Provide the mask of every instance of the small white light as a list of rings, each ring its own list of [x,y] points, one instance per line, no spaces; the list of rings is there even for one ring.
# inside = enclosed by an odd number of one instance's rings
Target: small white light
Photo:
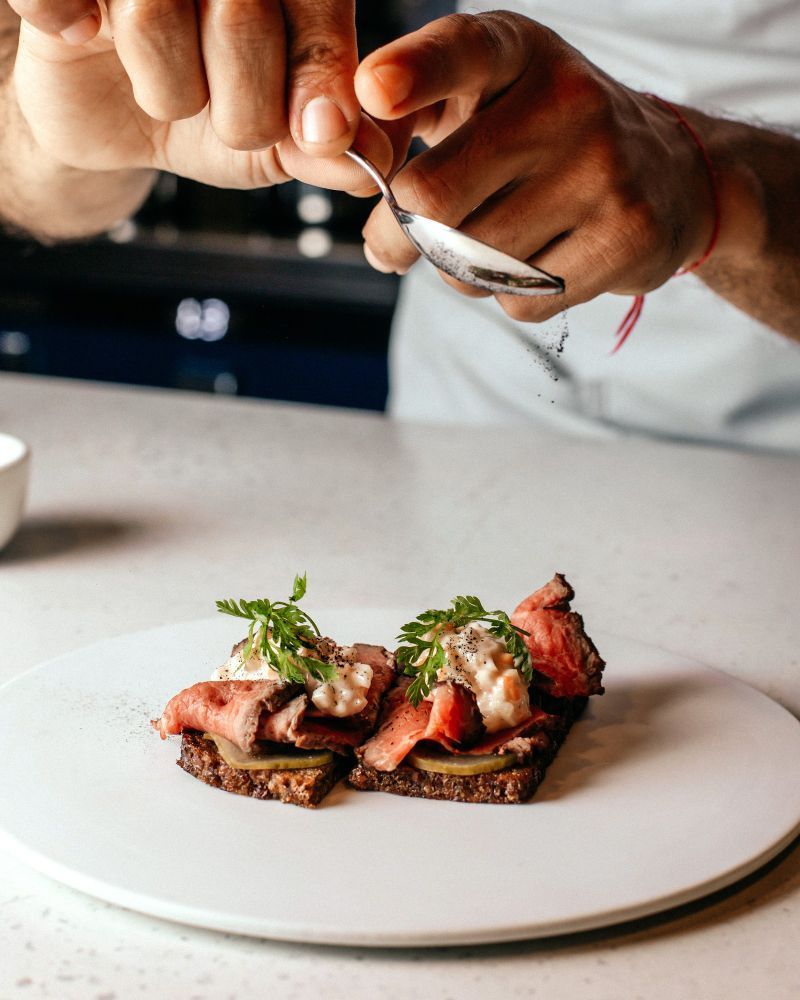
[[[0,354],[12,357],[20,357],[28,353],[31,348],[31,344],[30,337],[25,333],[21,331],[2,331],[0,334]]]
[[[300,232],[297,239],[298,250],[303,255],[310,258],[318,258],[326,256],[332,250],[332,239],[330,234],[327,230],[316,227],[311,227]]]
[[[302,221],[311,225],[319,225],[330,220],[333,212],[333,207],[331,199],[327,194],[320,192],[309,192],[300,196],[297,203],[297,214]]]
[[[230,316],[230,309],[224,301],[216,298],[204,299],[201,304],[200,337],[207,342],[214,342],[223,339],[228,331]]]
[[[234,395],[238,392],[238,380],[234,374],[230,372],[221,372],[214,377],[213,388],[215,393]]]
[[[132,220],[128,219],[119,223],[106,233],[109,240],[118,244],[124,244],[132,242],[135,238],[137,234],[137,224]]]
[[[193,297],[181,300],[177,308],[175,322],[175,328],[179,335],[190,340],[198,339],[201,335],[202,307],[200,302]]]
[[[216,298],[211,298],[200,301],[195,298],[187,298],[180,301],[176,311],[175,328],[179,335],[189,340],[199,339],[208,342],[215,342],[224,338],[228,332],[230,317],[230,309],[224,301]]]

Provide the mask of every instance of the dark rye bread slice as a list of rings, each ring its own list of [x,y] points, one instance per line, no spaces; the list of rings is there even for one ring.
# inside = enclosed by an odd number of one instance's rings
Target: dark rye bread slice
[[[461,776],[423,771],[403,763],[393,772],[382,772],[359,763],[349,775],[347,781],[354,788],[365,791],[381,791],[404,796],[464,802],[513,804],[524,802],[531,798],[543,777],[544,768],[535,763],[488,774]]]
[[[530,800],[543,779],[548,765],[555,756],[574,722],[585,708],[587,698],[577,698],[563,705],[564,713],[561,718],[531,738],[519,738],[509,741],[507,748],[517,759],[517,765],[501,771],[465,776],[425,771],[406,763],[401,764],[393,771],[381,771],[360,763],[348,774],[347,783],[357,789],[365,791],[381,791],[404,796],[474,803],[501,804],[517,804]]]
[[[283,802],[311,808],[318,805],[351,766],[351,760],[335,753],[330,764],[315,767],[281,770],[268,769],[258,770],[246,770],[232,767],[225,763],[214,744],[196,730],[185,730],[182,734],[181,755],[177,763],[187,773],[210,785],[233,793],[261,799],[277,799]]]

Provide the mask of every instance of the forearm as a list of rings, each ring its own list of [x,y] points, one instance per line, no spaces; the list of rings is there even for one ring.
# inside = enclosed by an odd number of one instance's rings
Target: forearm
[[[16,100],[13,73],[18,34],[18,21],[4,2],[0,0],[0,227],[27,233],[45,242],[89,236],[100,232],[132,214],[147,196],[155,174],[149,170],[85,171],[65,166],[38,146]]]
[[[790,338],[800,341],[800,141],[794,137],[743,124],[687,112],[706,145],[714,167],[719,188],[721,224],[718,243],[709,260],[695,272],[711,289],[743,311]]]

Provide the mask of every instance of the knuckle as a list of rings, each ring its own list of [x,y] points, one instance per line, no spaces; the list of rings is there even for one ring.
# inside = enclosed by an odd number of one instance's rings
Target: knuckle
[[[545,92],[546,104],[551,120],[571,123],[572,127],[585,135],[587,130],[596,135],[603,134],[613,123],[615,117],[613,95],[608,81],[577,51],[558,39],[561,44],[550,46],[550,50],[546,57],[547,71],[545,78],[539,85]]]
[[[417,211],[438,221],[445,221],[452,216],[452,209],[457,200],[457,193],[448,180],[439,173],[422,169],[412,164],[410,167],[406,168],[398,178],[396,184],[400,191],[398,199],[404,206]]]
[[[464,13],[451,14],[451,21],[460,32],[472,36],[475,40],[483,45],[490,51],[500,53],[501,46],[494,20],[489,15]]]
[[[285,121],[283,124],[258,122],[244,123],[224,119],[212,118],[212,123],[215,134],[225,146],[231,149],[241,151],[253,151],[264,150],[274,146],[284,138],[286,134]]]
[[[134,96],[137,104],[151,117],[157,121],[166,122],[172,122],[192,118],[201,112],[207,103],[207,93],[177,93],[148,90],[148,91],[134,90]]]
[[[212,9],[215,28],[219,29],[230,35],[243,35],[247,37],[252,36],[254,27],[260,31],[265,26],[264,7],[258,0],[225,0],[212,5]]]
[[[355,72],[354,60],[348,46],[343,42],[321,36],[316,38],[304,39],[301,45],[293,49],[290,55],[290,73],[295,85],[303,86],[307,83],[333,79],[346,70]]]
[[[70,26],[86,14],[90,13],[94,9],[92,3],[74,2],[61,4],[39,0],[15,0],[9,6],[24,20],[38,29],[50,34],[55,34]]]
[[[435,65],[440,61],[447,62],[452,60],[454,38],[464,42],[469,51],[481,54],[489,64],[503,57],[502,46],[504,42],[492,15],[461,12],[449,15],[442,23],[442,31],[430,31],[420,40],[419,49],[423,64]]]
[[[522,42],[519,16],[509,11],[495,11],[485,14],[458,14],[453,16],[461,19],[463,30],[471,35],[485,53],[490,64],[495,65],[502,64],[514,57]]]
[[[171,0],[126,0],[122,4],[111,6],[110,11],[114,25],[123,24],[127,29],[139,31],[151,29],[155,27],[164,31],[180,17],[180,11]]]

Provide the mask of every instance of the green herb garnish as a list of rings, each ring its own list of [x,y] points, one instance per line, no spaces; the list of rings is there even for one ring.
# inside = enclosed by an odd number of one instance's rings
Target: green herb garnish
[[[296,604],[306,593],[307,583],[306,574],[295,576],[292,594],[288,600],[272,602],[263,597],[250,601],[241,598],[238,603],[233,599],[216,601],[217,611],[250,621],[247,641],[242,651],[242,660],[246,663],[254,648],[259,649],[262,655],[283,680],[303,684],[307,673],[317,680],[325,682],[333,680],[337,674],[336,666],[306,655],[305,650],[314,648],[321,633],[312,618]]]
[[[514,658],[514,665],[529,684],[532,679],[532,667],[529,651],[522,637],[530,634],[511,622],[504,611],[487,611],[476,596],[457,596],[451,602],[451,607],[444,610],[428,610],[420,614],[415,620],[404,625],[397,638],[402,644],[395,653],[405,675],[415,677],[407,690],[408,700],[415,706],[428,694],[436,681],[439,670],[447,664],[446,655],[440,641],[441,632],[445,627],[460,628],[474,622],[485,622],[490,633],[503,642]]]

